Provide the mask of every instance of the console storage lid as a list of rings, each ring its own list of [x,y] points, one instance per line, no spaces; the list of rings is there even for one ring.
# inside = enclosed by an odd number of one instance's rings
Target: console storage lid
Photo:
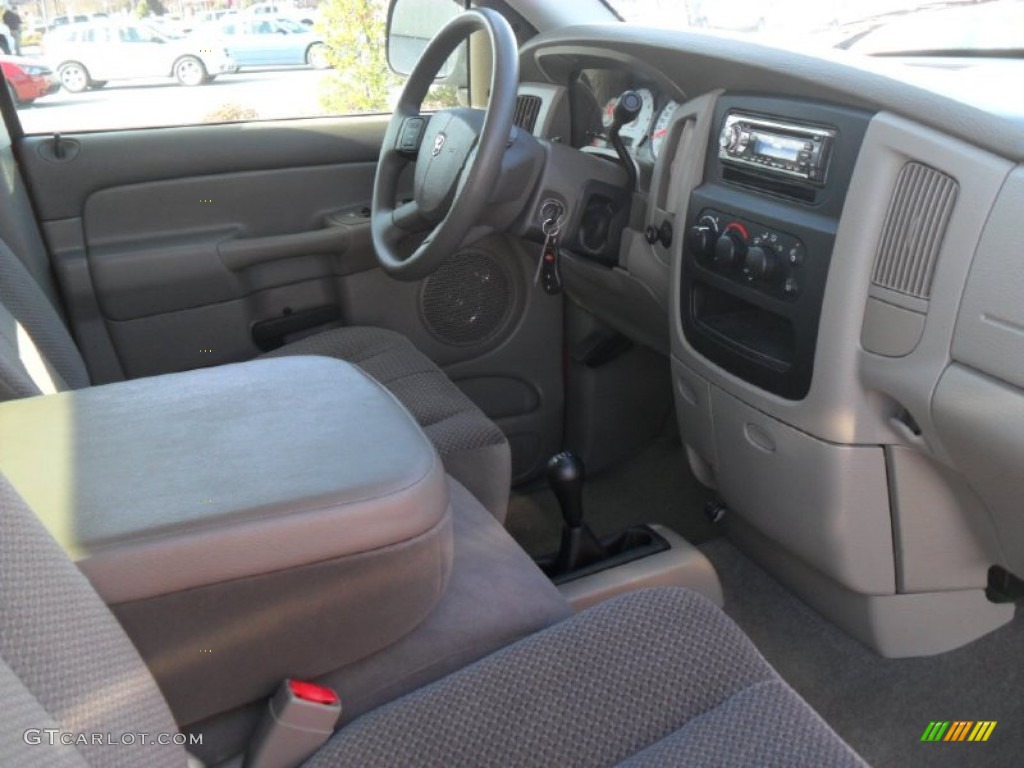
[[[439,527],[448,515],[447,485],[439,457],[412,417],[387,391],[352,365],[328,358],[298,357],[259,361],[132,381],[0,404],[0,468],[109,603],[119,603],[364,553],[415,539]],[[447,570],[447,564],[435,563],[436,572]]]
[[[328,358],[298,357],[258,361],[140,380],[0,404],[0,468],[78,564],[115,613],[156,678],[179,725],[190,725],[265,698],[287,677],[311,679],[366,658],[408,635],[433,612],[447,586],[452,560],[452,524],[445,473],[439,457],[412,417],[387,391],[352,365]]]

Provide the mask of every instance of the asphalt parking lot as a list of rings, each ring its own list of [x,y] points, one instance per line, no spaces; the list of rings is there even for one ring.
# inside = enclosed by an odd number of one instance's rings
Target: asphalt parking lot
[[[333,73],[329,70],[318,71],[305,68],[246,69],[236,74],[219,76],[214,82],[196,87],[183,87],[171,79],[112,81],[104,89],[73,93],[61,90],[17,111],[27,134],[188,124],[220,121],[231,115],[241,119],[268,119],[324,115],[319,99]]]

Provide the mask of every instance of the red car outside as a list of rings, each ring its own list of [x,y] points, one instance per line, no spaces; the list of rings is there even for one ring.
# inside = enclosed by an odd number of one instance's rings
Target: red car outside
[[[56,92],[60,87],[60,82],[51,69],[38,61],[24,57],[10,56],[0,56],[0,68],[17,107],[30,104],[38,98]]]

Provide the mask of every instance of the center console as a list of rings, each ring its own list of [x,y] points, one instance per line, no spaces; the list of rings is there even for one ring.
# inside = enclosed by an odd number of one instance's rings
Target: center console
[[[797,400],[806,396],[812,379],[820,313],[838,221],[869,115],[852,110],[789,100],[737,95],[720,97],[715,108],[712,139],[707,152],[704,183],[693,190],[689,201],[681,287],[682,326],[689,342],[705,357],[746,381],[785,398]]]
[[[989,601],[984,592],[989,565],[999,561],[999,542],[961,479],[935,459],[929,432],[932,392],[947,360],[963,283],[990,200],[1001,182],[1000,169],[988,166],[983,154],[947,141],[910,122],[821,102],[725,92],[706,107],[708,142],[703,152],[692,151],[672,176],[679,195],[674,220],[685,223],[685,240],[673,254],[672,371],[677,418],[691,468],[700,481],[717,490],[727,510],[720,523],[733,541],[812,606],[882,655],[897,657],[938,653],[962,645],[1009,620],[1013,610]],[[912,295],[935,269],[930,302],[914,304]],[[964,185],[955,205],[940,206],[945,189]],[[901,325],[906,316],[917,321],[911,334]]]
[[[452,562],[452,520],[444,465],[414,420],[377,384],[350,365],[321,357],[261,361],[127,382],[0,404],[0,468],[114,611],[153,672],[180,723],[189,723],[257,698],[300,669],[314,676],[368,656],[407,635],[432,612],[445,590]],[[401,610],[394,610],[395,595],[401,595]]]

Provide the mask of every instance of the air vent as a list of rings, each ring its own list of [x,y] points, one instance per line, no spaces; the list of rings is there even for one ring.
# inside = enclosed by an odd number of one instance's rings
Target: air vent
[[[919,299],[929,299],[937,259],[958,194],[958,184],[954,179],[936,170],[919,163],[908,163],[901,169],[886,217],[874,268],[873,281],[875,285]]]
[[[520,95],[517,99],[513,121],[515,125],[532,134],[543,103],[541,98],[537,96],[527,95]]]

